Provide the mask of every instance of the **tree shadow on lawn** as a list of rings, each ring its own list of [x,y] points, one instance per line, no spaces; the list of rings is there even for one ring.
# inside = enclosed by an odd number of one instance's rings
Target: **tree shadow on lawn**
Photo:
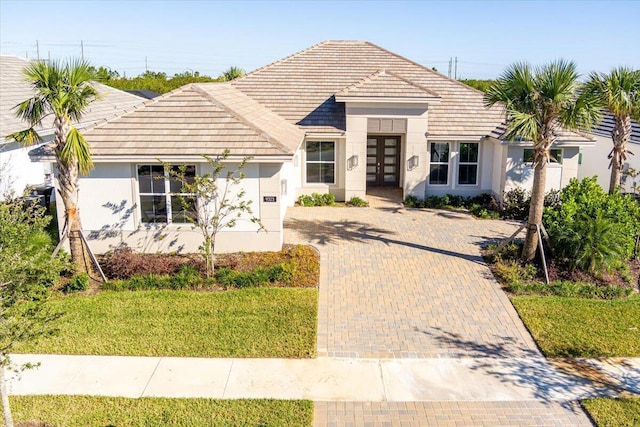
[[[392,238],[396,233],[387,229],[375,227],[364,222],[344,220],[340,221],[328,220],[309,220],[294,218],[285,220],[285,228],[293,230],[309,243],[321,246],[325,246],[343,240],[362,243],[369,242],[380,242],[388,246],[397,245],[463,259],[481,265],[486,265],[480,254],[474,255],[457,252],[413,242]]]
[[[536,399],[545,402],[556,402],[573,412],[582,410],[572,401],[593,397],[608,397],[629,396],[638,388],[637,375],[607,375],[595,365],[579,359],[546,359],[536,350],[519,345],[513,337],[497,336],[495,342],[483,343],[465,338],[458,334],[436,327],[432,327],[426,330],[416,328],[416,330],[427,335],[445,347],[456,349],[465,357],[473,358],[469,369],[493,376],[506,385],[520,387],[530,390]]]

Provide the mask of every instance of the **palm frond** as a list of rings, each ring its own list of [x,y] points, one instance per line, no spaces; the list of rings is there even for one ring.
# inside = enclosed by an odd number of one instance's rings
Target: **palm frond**
[[[18,104],[13,108],[17,117],[27,122],[29,126],[34,127],[40,124],[44,118],[50,114],[50,109],[46,99],[38,95],[37,95]]]
[[[32,145],[42,141],[42,139],[38,133],[37,133],[33,127],[22,131],[15,132],[6,136],[7,139],[12,139],[24,146]]]
[[[66,163],[77,162],[79,171],[83,174],[88,174],[93,167],[93,164],[90,151],[91,147],[85,138],[77,128],[72,127],[69,131],[63,148],[59,154],[61,160]]]

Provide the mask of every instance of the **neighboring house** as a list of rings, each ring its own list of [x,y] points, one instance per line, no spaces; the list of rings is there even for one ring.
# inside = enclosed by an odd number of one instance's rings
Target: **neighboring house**
[[[578,178],[582,178],[597,175],[599,183],[605,191],[609,190],[611,171],[609,167],[611,161],[608,157],[612,150],[613,146],[611,135],[615,123],[612,115],[606,114],[600,124],[591,129],[590,134],[595,138],[596,142],[595,146],[583,148],[581,151],[582,162],[578,172]],[[628,170],[632,168],[640,173],[640,124],[632,120],[632,132],[630,141],[627,145],[627,149],[634,154],[629,154],[623,166],[623,172]],[[633,192],[633,186],[637,188],[636,192],[640,192],[640,175],[636,177],[627,177],[622,173],[622,192]]]
[[[50,184],[52,171],[50,163],[35,163],[30,161],[27,153],[35,147],[23,147],[14,141],[6,139],[6,135],[28,128],[28,124],[16,117],[14,107],[21,102],[33,96],[33,91],[23,74],[25,67],[29,65],[30,61],[16,56],[0,55],[0,168],[2,172],[0,179],[0,195],[9,190],[17,194],[21,194],[27,186],[33,186]],[[78,125],[81,129],[87,126],[131,110],[136,106],[141,104],[145,101],[140,98],[95,82],[94,84],[101,95],[100,99],[90,104],[82,122]],[[51,141],[54,135],[53,118],[44,119],[41,126],[36,129],[43,139],[43,145]]]
[[[333,193],[338,201],[357,197],[366,198],[368,188],[384,186],[397,188],[402,195],[456,194],[470,196],[488,192],[500,196],[512,186],[530,186],[532,173],[526,143],[510,144],[503,140],[504,111],[499,107],[485,108],[483,93],[373,44],[361,41],[326,41],[227,83],[190,84],[148,102],[138,109],[92,127],[84,133],[93,147],[95,170],[80,182],[82,222],[93,247],[98,253],[122,244],[144,251],[196,250],[202,238],[186,221],[174,193],[180,190],[164,177],[158,159],[175,164],[187,164],[194,173],[205,172],[207,167],[198,155],[218,156],[225,149],[231,150],[230,164],[235,164],[245,156],[251,156],[243,186],[266,230],[258,232],[255,224],[245,221],[219,235],[217,250],[224,252],[242,250],[277,250],[281,248],[284,214],[301,193]],[[553,150],[558,162],[550,167],[548,188],[558,188],[577,175],[578,149],[594,143],[580,134],[563,132]]]

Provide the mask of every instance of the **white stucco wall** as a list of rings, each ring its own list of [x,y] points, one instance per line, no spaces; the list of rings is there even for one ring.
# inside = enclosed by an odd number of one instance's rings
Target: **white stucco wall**
[[[145,252],[197,252],[202,240],[201,233],[190,224],[148,224],[140,222],[141,214],[139,206],[138,185],[136,175],[136,165],[129,163],[96,163],[96,167],[89,176],[80,178],[80,194],[79,205],[84,231],[95,253],[102,253],[122,245],[129,246],[138,251]],[[218,234],[216,252],[280,250],[282,245],[282,223],[287,201],[282,198],[281,172],[284,166],[280,163],[273,164],[247,164],[244,170],[246,176],[240,184],[246,193],[244,199],[252,201],[253,214],[261,220],[264,230],[259,231],[259,226],[251,222],[249,216],[245,214],[238,220],[234,228],[224,230]],[[209,164],[197,164],[198,173],[207,173],[210,169]],[[63,209],[60,205],[59,216],[63,224]],[[224,179],[220,178],[220,185],[224,187]],[[234,169],[238,165],[230,164],[229,168]],[[232,191],[238,191],[241,187],[237,187]]]
[[[531,190],[533,182],[534,171],[531,163],[525,163],[523,159],[525,146],[506,146],[507,154],[505,168],[505,176],[504,193],[515,188],[523,188],[527,190]],[[578,171],[579,148],[575,147],[562,147],[563,158],[562,159],[562,164],[554,163],[547,164],[546,191],[553,190],[558,190],[567,185],[571,178],[577,177]]]
[[[578,169],[578,177],[580,179],[597,175],[599,185],[607,192],[609,187],[611,171],[609,168],[610,160],[607,158],[613,146],[610,137],[597,136],[591,135],[597,140],[595,146],[582,148],[582,162]],[[630,167],[640,171],[640,144],[630,142],[627,149],[635,155],[629,155],[625,163],[629,165],[624,167]],[[630,192],[633,184],[633,179],[626,179],[622,185],[623,191]],[[636,178],[637,185],[640,185],[640,178]]]
[[[51,169],[48,163],[32,162],[28,155],[30,151],[48,142],[28,147],[23,147],[16,143],[12,143],[0,146],[0,195],[11,192],[17,195],[21,195],[27,186],[43,184],[46,179],[46,175],[51,173]]]

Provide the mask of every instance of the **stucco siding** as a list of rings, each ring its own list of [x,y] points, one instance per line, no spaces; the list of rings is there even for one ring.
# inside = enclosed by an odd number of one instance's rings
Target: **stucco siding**
[[[28,152],[47,143],[49,141],[36,145],[27,147],[23,147],[16,143],[11,143],[0,146],[0,201],[3,194],[13,193],[21,196],[27,186],[36,185],[45,183],[46,175],[51,173],[49,164],[38,162],[31,162]]]
[[[596,142],[595,146],[582,148],[582,163],[578,169],[578,178],[582,179],[586,177],[598,175],[598,184],[607,191],[609,188],[611,169],[609,169],[610,160],[608,156],[612,148],[611,137],[595,136]],[[640,171],[640,144],[630,142],[627,149],[635,155],[628,155],[625,163],[629,165],[622,168],[630,167]],[[632,178],[624,180],[624,176],[622,187],[624,192],[630,192],[633,184]],[[638,185],[640,185],[640,178],[636,178]]]

